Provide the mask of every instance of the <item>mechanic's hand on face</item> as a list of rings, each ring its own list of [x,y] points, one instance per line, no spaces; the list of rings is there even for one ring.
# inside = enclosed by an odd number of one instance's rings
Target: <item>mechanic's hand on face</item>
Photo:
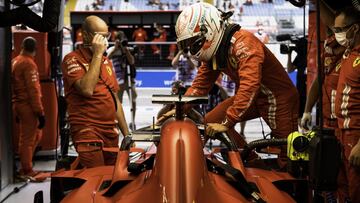
[[[38,115],[38,122],[39,120],[38,129],[40,129],[44,128],[45,124],[45,116],[44,115],[40,115],[39,117]]]
[[[157,119],[156,124],[156,125],[160,125],[168,118],[174,115],[175,115],[175,109],[173,109],[169,111],[164,114]]]
[[[103,36],[99,34],[95,34],[95,35],[92,41],[92,45],[93,55],[98,56],[104,55],[102,54],[106,51],[107,45],[107,39]]]
[[[309,127],[311,123],[312,117],[310,112],[304,112],[302,117],[301,120],[301,124],[300,122],[301,128],[308,130],[309,130]]]
[[[358,142],[352,149],[350,153],[349,160],[350,165],[357,166],[355,167],[360,167],[360,142]]]
[[[206,133],[209,137],[214,138],[215,134],[224,132],[228,131],[228,127],[225,126],[225,125],[217,123],[209,123],[207,124]]]

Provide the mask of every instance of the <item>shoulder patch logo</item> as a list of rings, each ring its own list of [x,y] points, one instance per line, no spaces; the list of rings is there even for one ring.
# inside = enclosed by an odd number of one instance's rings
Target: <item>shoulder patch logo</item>
[[[353,68],[357,67],[360,63],[360,56],[359,56],[354,60],[353,64]]]
[[[106,69],[110,76],[112,75],[112,71],[111,67],[107,65],[106,68]]]
[[[232,68],[236,69],[237,67],[238,60],[234,57],[230,56],[232,57],[229,57],[229,61]]]

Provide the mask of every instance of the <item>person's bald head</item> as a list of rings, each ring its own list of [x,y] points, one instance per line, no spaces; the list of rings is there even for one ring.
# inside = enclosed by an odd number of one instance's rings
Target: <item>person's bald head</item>
[[[23,40],[21,45],[22,51],[23,52],[25,52],[29,54],[35,55],[36,51],[36,43],[37,43],[35,39],[35,38],[29,36],[29,37],[24,38],[24,40]]]
[[[108,31],[108,27],[106,23],[100,18],[97,16],[91,15],[86,18],[82,25],[82,29],[85,31],[90,32],[106,32]]]
[[[91,43],[93,36],[94,38],[95,33],[102,33],[107,34],[108,32],[108,27],[104,20],[103,20],[97,16],[92,15],[87,17],[86,18],[82,25],[82,30],[84,38],[84,44]]]

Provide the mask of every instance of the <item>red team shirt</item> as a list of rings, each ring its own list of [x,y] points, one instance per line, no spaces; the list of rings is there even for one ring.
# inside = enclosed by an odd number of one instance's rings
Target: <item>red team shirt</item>
[[[133,41],[146,41],[147,39],[147,33],[144,29],[140,28],[136,29],[133,33],[133,36],[131,37],[135,40]]]
[[[42,115],[44,114],[44,111],[41,99],[42,96],[41,91],[39,76],[38,69],[33,57],[29,55],[22,54],[12,59],[12,82],[13,96],[12,100],[17,105],[27,106],[31,108],[35,114]]]
[[[335,107],[336,111],[336,115],[338,119],[338,124],[340,129],[360,129],[360,67],[360,46],[356,46],[351,52],[346,60],[342,60],[341,65],[341,70],[338,83],[336,99]]]
[[[62,67],[66,99],[68,104],[69,119],[72,124],[77,124],[86,126],[91,125],[115,125],[116,113],[114,100],[108,88],[110,88],[115,94],[119,88],[114,71],[113,70],[111,61],[107,57],[103,57],[102,60],[100,74],[100,78],[97,83],[92,96],[90,97],[85,97],[77,91],[74,85],[75,82],[83,77],[89,68],[92,58],[90,49],[80,48],[65,56],[62,65]]]

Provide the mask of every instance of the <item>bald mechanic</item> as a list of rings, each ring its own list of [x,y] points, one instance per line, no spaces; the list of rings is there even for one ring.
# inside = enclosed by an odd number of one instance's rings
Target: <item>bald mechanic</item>
[[[216,133],[227,131],[230,136],[236,140],[238,146],[244,145],[244,141],[241,137],[234,129],[234,125],[239,122],[248,120],[259,117],[263,118],[272,130],[272,137],[285,138],[292,132],[297,130],[297,116],[298,110],[297,91],[288,76],[283,67],[271,52],[270,50],[251,33],[242,29],[236,24],[231,24],[225,19],[231,16],[224,17],[213,5],[205,3],[197,3],[183,10],[177,21],[176,26],[177,41],[180,49],[189,48],[191,55],[199,61],[203,62],[199,69],[196,77],[185,95],[207,95],[221,72],[229,76],[236,84],[236,94],[218,105],[210,112],[205,116],[205,120],[208,124],[207,132],[211,137]],[[173,114],[174,110],[172,110],[159,119],[160,121]]]
[[[12,98],[15,115],[19,120],[20,129],[19,140],[19,155],[21,164],[21,168],[19,174],[28,178],[33,181],[42,181],[47,178],[38,178],[39,172],[34,171],[32,167],[32,160],[34,151],[42,136],[42,129],[45,124],[44,110],[41,99],[42,96],[39,78],[38,68],[34,60],[36,53],[36,40],[31,37],[26,37],[21,44],[21,50],[20,54],[12,60],[12,82],[13,98]]]
[[[85,20],[82,26],[83,45],[78,49],[65,56],[62,65],[63,77],[64,81],[66,98],[68,105],[69,120],[71,125],[71,133],[76,149],[79,154],[80,162],[84,167],[94,167],[96,166],[114,164],[116,160],[116,154],[104,151],[102,147],[118,147],[119,138],[118,135],[118,126],[124,136],[129,134],[122,107],[116,94],[119,88],[111,61],[103,55],[106,50],[108,43],[107,39],[109,36],[108,28],[105,22],[97,16],[88,16]]]

